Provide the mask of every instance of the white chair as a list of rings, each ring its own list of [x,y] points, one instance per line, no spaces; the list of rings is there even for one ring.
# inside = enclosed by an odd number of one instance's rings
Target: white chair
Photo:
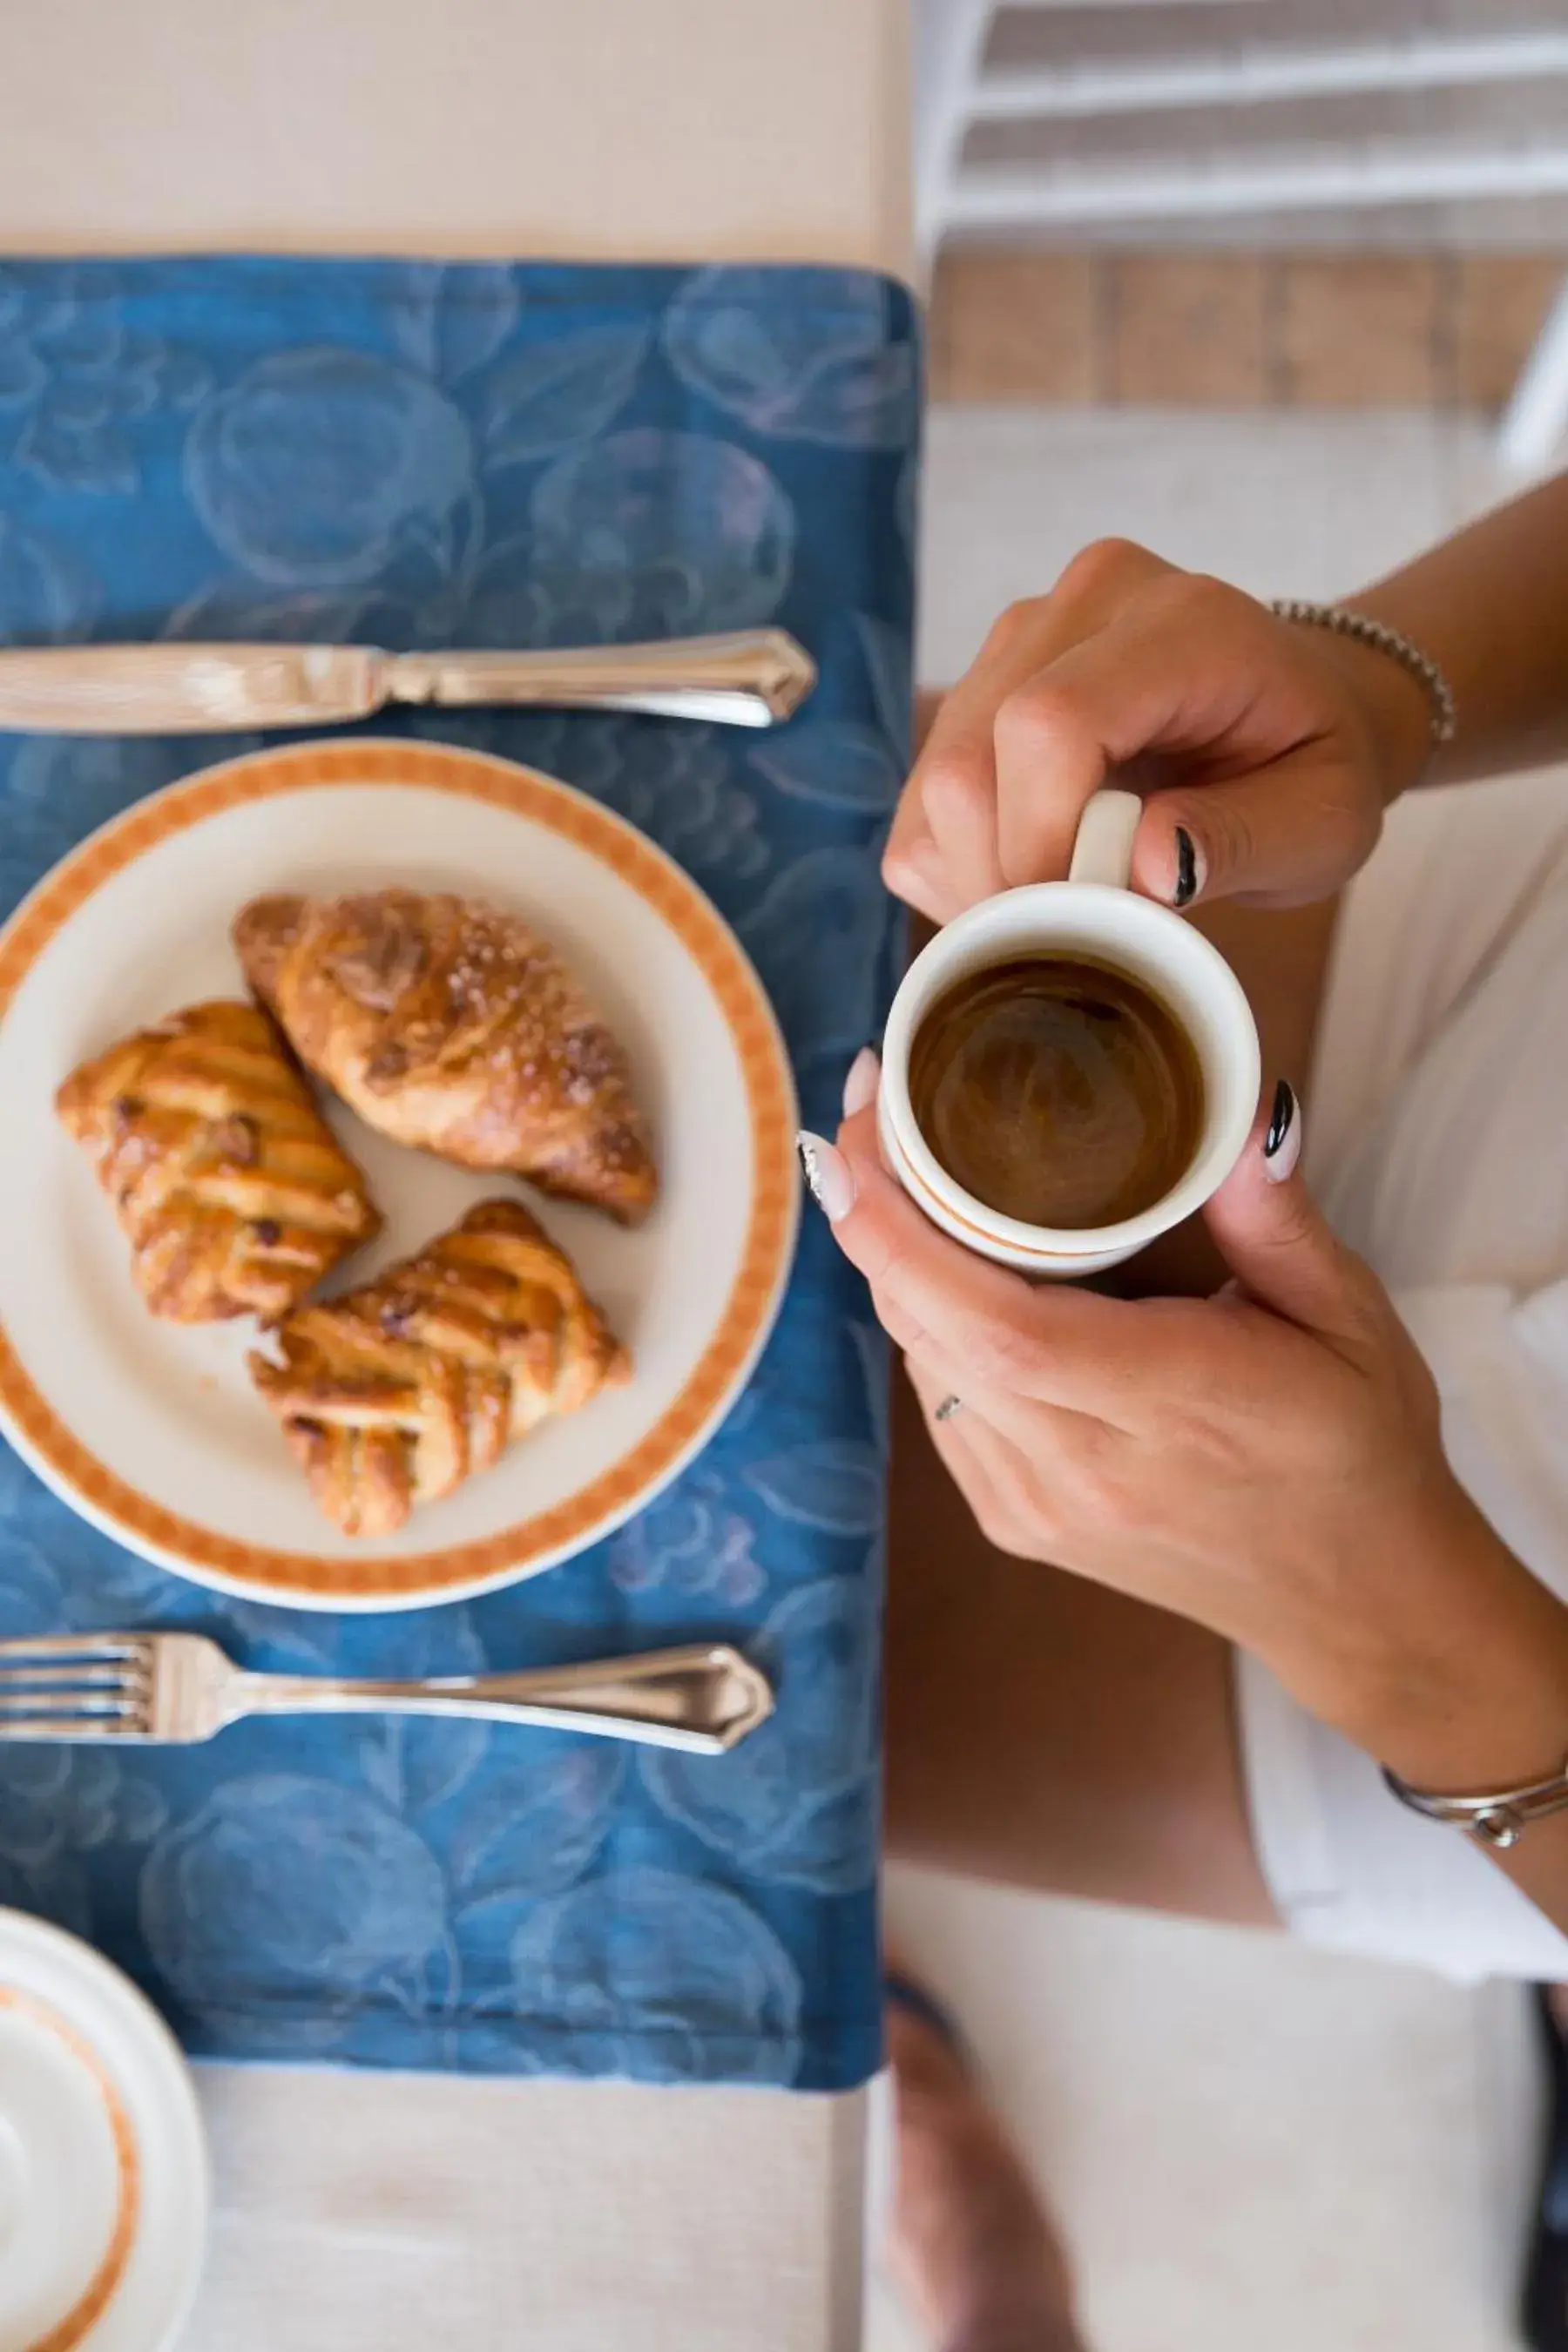
[[[928,272],[943,236],[957,232],[1074,231],[1121,222],[1157,222],[1163,236],[1194,222],[1235,218],[1246,237],[1258,215],[1568,194],[1568,26],[1553,7],[1554,21],[1495,29],[1483,5],[1467,28],[1431,28],[1412,16],[1402,30],[1303,37],[1312,10],[1293,0],[1237,16],[1237,38],[1160,37],[1156,20],[1166,0],[1101,0],[1106,9],[1135,7],[1150,26],[1149,37],[1100,57],[1058,52],[1047,65],[993,63],[986,58],[999,0],[916,0],[914,199],[918,254]],[[1391,132],[1354,140],[1329,133],[1265,144],[1229,137],[1237,109],[1366,94],[1454,91],[1563,82],[1565,118],[1548,137],[1439,128],[1437,135]],[[1510,469],[1528,473],[1546,463],[1568,425],[1568,286],[1563,289],[1524,368],[1498,434],[1498,457]],[[1152,154],[1132,142],[1123,154],[1052,157],[1045,139],[1025,161],[983,160],[966,152],[975,125],[1128,119],[1153,112],[1186,114],[1192,132],[1174,151]],[[1043,12],[1058,0],[1009,0]]]

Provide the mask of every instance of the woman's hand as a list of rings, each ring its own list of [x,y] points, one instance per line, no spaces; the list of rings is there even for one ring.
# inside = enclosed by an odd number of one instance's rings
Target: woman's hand
[[[1514,1559],[1471,1506],[1446,1465],[1432,1380],[1373,1273],[1332,1237],[1293,1171],[1300,1115],[1277,1102],[1267,1160],[1262,1128],[1206,1215],[1237,1279],[1214,1299],[1125,1302],[1061,1285],[1036,1286],[967,1253],[933,1228],[885,1172],[876,1150],[868,1058],[858,1070],[837,1151],[817,1146],[817,1187],[841,1246],[868,1279],[879,1316],[904,1355],[942,1454],[988,1538],[1005,1550],[1059,1566],[1203,1622],[1266,1660],[1304,1705],[1415,1780],[1455,1787],[1547,1772],[1561,1760],[1568,1698],[1568,1612]],[[952,1395],[962,1409],[937,1422],[936,1405]]]
[[[1377,840],[1385,806],[1419,774],[1428,756],[1430,715],[1423,688],[1391,657],[1323,632],[1283,622],[1237,589],[1175,568],[1139,546],[1111,540],[1081,551],[1048,594],[1012,605],[997,621],[970,672],[943,699],[900,801],[883,866],[889,887],[938,924],[1005,887],[1065,877],[1080,812],[1112,770],[1149,798],[1132,861],[1135,887],[1169,904],[1231,895],[1284,906],[1330,896],[1361,866]]]

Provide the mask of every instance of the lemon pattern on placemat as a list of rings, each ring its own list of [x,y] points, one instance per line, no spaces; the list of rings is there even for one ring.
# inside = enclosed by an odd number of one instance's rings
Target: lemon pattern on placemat
[[[819,689],[792,725],[764,737],[629,718],[489,711],[386,713],[373,729],[470,744],[559,773],[646,828],[710,891],[754,958],[784,1028],[808,1124],[831,1129],[847,1061],[880,1024],[900,946],[877,863],[907,758],[919,357],[910,301],[885,281],[833,269],[645,269],[221,259],[0,268],[0,624],[8,641],[211,637],[525,646],[779,623],[819,661]],[[879,2060],[875,1727],[885,1368],[861,1292],[818,1221],[808,1218],[781,1322],[749,1391],[698,1465],[616,1538],[522,1587],[461,1606],[353,1622],[222,1599],[137,1559],[69,1514],[7,1453],[0,1456],[0,1631],[189,1624],[261,1669],[399,1675],[542,1662],[719,1634],[752,1646],[780,1679],[776,1719],[728,1759],[641,1756],[556,1734],[356,1720],[242,1725],[209,1749],[0,1753],[0,1896],[85,1931],[145,1986],[194,2051],[507,2072],[552,2070],[843,2086]],[[259,740],[256,739],[0,739],[0,914],[90,829],[168,781]]]

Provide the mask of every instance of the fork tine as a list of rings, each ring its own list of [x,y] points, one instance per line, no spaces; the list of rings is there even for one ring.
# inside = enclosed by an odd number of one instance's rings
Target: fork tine
[[[130,1718],[85,1715],[0,1719],[0,1740],[18,1740],[58,1742],[100,1740],[110,1738],[135,1736],[135,1727]]]
[[[40,1634],[0,1639],[0,1658],[46,1657],[50,1658],[90,1656],[110,1660],[145,1660],[152,1654],[148,1638],[111,1632],[98,1633]]]
[[[141,1702],[132,1695],[101,1696],[95,1692],[48,1687],[25,1692],[0,1692],[0,1717],[14,1717],[48,1713],[83,1717],[135,1716],[142,1712]]]
[[[100,1633],[34,1634],[0,1640],[0,1739],[51,1741],[147,1736],[150,1729],[156,1651],[153,1637],[108,1631]]]
[[[41,1662],[0,1665],[0,1690],[20,1691],[45,1685],[73,1691],[102,1687],[127,1689],[145,1679],[134,1665],[129,1669],[120,1664],[62,1662],[58,1664]]]

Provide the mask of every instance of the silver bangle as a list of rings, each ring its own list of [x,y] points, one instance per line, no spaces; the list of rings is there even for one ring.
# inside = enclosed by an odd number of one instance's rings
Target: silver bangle
[[[1274,599],[1268,609],[1283,621],[1321,627],[1380,652],[1402,666],[1424,690],[1430,708],[1430,739],[1435,747],[1452,742],[1457,732],[1457,712],[1454,694],[1443,671],[1434,660],[1398,631],[1377,620],[1339,604],[1324,604],[1299,599]]]
[[[1386,1767],[1382,1769],[1385,1784],[1399,1801],[1428,1819],[1464,1828],[1479,1844],[1496,1852],[1514,1847],[1529,1822],[1568,1810],[1568,1759],[1567,1756],[1560,1771],[1545,1780],[1515,1787],[1468,1795],[1440,1794],[1415,1789]]]

